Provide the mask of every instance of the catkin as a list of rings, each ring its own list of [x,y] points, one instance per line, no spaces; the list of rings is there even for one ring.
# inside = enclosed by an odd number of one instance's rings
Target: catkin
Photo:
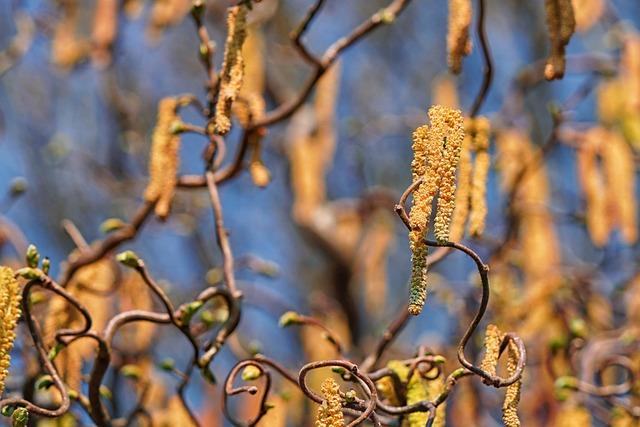
[[[322,384],[321,388],[324,399],[318,410],[315,425],[317,427],[344,427],[344,417],[342,411],[342,399],[340,395],[340,389],[338,384],[331,378],[326,378]]]
[[[180,137],[172,132],[172,125],[179,120],[177,113],[178,102],[176,98],[168,97],[161,100],[158,106],[157,124],[153,132],[149,166],[150,180],[144,195],[146,201],[155,202],[155,212],[157,216],[163,219],[167,217],[169,213],[177,182],[177,175],[179,167],[179,161]]]
[[[579,182],[585,195],[586,205],[586,227],[592,242],[595,246],[600,247],[607,243],[611,229],[611,223],[609,215],[607,213],[607,193],[603,174],[598,164],[599,154],[605,138],[606,132],[603,128],[595,127],[586,132],[583,142],[577,152],[577,167]]]
[[[6,377],[8,376],[10,363],[10,353],[16,338],[15,329],[21,310],[20,305],[22,296],[20,287],[11,268],[2,266],[0,269],[0,397],[4,390]]]
[[[464,137],[464,126],[461,111],[441,106],[432,106],[429,110],[428,114],[431,127],[421,126],[413,132],[413,146],[414,158],[411,165],[412,169],[413,181],[423,180],[413,194],[413,203],[409,215],[411,229],[409,236],[412,259],[412,269],[410,283],[410,294],[408,311],[415,316],[420,313],[425,303],[427,291],[427,247],[424,241],[428,233],[433,201],[439,191],[434,228],[436,239],[440,242],[449,241],[449,228],[455,204],[455,182],[456,170]]]
[[[635,189],[635,167],[633,150],[619,133],[610,130],[607,134],[606,143],[602,143],[602,160],[607,183],[607,189],[608,207],[620,230],[623,240],[630,245],[636,243],[638,236],[638,231]]]
[[[455,199],[455,207],[451,222],[450,233],[450,237],[451,241],[458,242],[464,237],[465,226],[469,215],[470,202],[472,179],[472,153],[471,148],[472,142],[470,134],[467,134],[463,142],[458,167],[458,174]]]
[[[149,20],[149,26],[147,30],[148,36],[153,40],[158,38],[166,27],[172,26],[178,24],[190,10],[193,3],[192,0],[154,0],[151,9]]]
[[[247,33],[246,28],[247,6],[244,4],[228,8],[227,23],[227,28],[228,32],[225,47],[224,56],[220,78],[220,85],[214,120],[214,131],[221,135],[227,134],[231,128],[231,111],[232,105],[240,92],[242,86],[244,73],[244,62],[242,53],[242,49]]]
[[[262,95],[264,91],[265,83],[264,42],[261,29],[256,25],[251,25],[247,27],[247,35],[242,50],[242,56],[245,66],[243,82],[242,86],[240,90],[238,102],[232,103],[232,110],[239,122],[243,127],[247,127],[253,121],[262,117],[265,111],[265,102]]]
[[[460,73],[462,66],[462,59],[471,53],[472,45],[469,35],[469,30],[472,20],[472,9],[471,0],[449,0],[449,11],[447,40],[448,54],[448,65],[452,73],[456,74]]]
[[[520,427],[521,423],[517,411],[518,404],[520,400],[521,388],[521,379],[518,379],[517,381],[507,387],[505,397],[502,408],[502,418],[505,427]],[[519,358],[519,353],[516,345],[513,341],[509,341],[507,348],[508,357],[507,366],[507,372],[509,376],[513,375],[516,371]]]
[[[483,360],[481,361],[480,368],[495,377],[497,370],[497,366],[500,353],[500,348],[503,337],[503,335],[496,325],[490,324],[486,328],[484,345],[485,347],[485,354]],[[486,380],[482,379],[484,383]]]
[[[605,0],[572,0],[572,4],[576,23],[576,31],[581,32],[585,32],[591,29],[595,23],[599,21],[603,14],[605,9]]]
[[[455,185],[456,171],[465,134],[463,117],[460,111],[440,106],[434,106],[429,109],[429,117],[431,124],[430,143],[438,146],[442,145],[442,159],[438,164],[437,173],[440,181],[436,215],[434,222],[434,234],[438,242],[447,242],[449,238],[449,227],[454,208],[456,183]]]
[[[80,39],[76,33],[80,17],[79,5],[77,0],[69,0],[62,3],[62,17],[55,25],[51,47],[51,60],[53,64],[63,69],[67,70],[73,67],[87,56],[90,49],[89,43],[85,40]]]
[[[640,109],[640,35],[634,34],[628,34],[626,38],[621,56],[620,69],[624,82],[625,100],[627,111],[636,111]]]
[[[108,65],[111,61],[111,48],[117,35],[118,23],[118,0],[98,0],[96,5],[92,35],[93,48],[92,53],[92,59],[97,66],[102,67]]]
[[[409,234],[412,267],[410,283],[410,295],[408,309],[411,314],[416,315],[420,313],[426,300],[427,286],[427,262],[428,248],[424,242],[427,232],[432,210],[432,202],[437,192],[437,163],[440,158],[440,151],[429,139],[429,128],[425,125],[416,129],[413,134],[413,146],[414,158],[411,164],[414,182],[422,178],[423,180],[412,196],[414,201],[409,214],[410,225],[412,229]]]
[[[546,80],[560,79],[564,76],[566,62],[565,57],[565,48],[575,30],[575,20],[573,8],[570,0],[545,0],[545,5],[546,17],[549,34],[551,41],[551,53],[547,60],[546,66],[544,72]]]
[[[490,163],[490,157],[488,152],[490,131],[490,123],[488,119],[484,117],[479,117],[474,120],[473,148],[475,152],[475,160],[473,168],[473,172],[470,201],[471,207],[469,222],[469,231],[472,236],[481,236],[484,231],[487,212],[486,192],[487,180]]]

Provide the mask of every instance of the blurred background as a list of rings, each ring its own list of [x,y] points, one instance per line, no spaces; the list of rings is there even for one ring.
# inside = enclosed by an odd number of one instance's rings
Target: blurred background
[[[447,74],[447,1],[415,1],[390,25],[383,26],[343,53],[326,86],[331,110],[325,130],[329,135],[313,155],[300,153],[306,116],[321,115],[317,94],[294,117],[267,129],[261,157],[272,178],[265,188],[258,187],[246,171],[220,186],[220,195],[237,267],[238,287],[245,295],[242,319],[232,344],[225,346],[211,367],[219,383],[238,360],[258,350],[293,370],[310,360],[334,357],[316,330],[278,328],[278,318],[289,309],[319,317],[338,332],[356,360],[367,354],[392,319],[406,307],[410,261],[406,229],[392,211],[399,196],[411,182],[411,131],[426,122],[426,109],[434,102],[457,104],[467,114],[481,86],[483,65],[475,30],[472,49],[459,76]],[[581,376],[544,351],[551,341],[562,347],[577,337],[587,344],[592,336],[630,324],[629,303],[638,271],[639,247],[631,229],[637,226],[637,185],[605,190],[624,195],[635,208],[633,220],[597,238],[588,226],[587,197],[576,156],[590,129],[604,123],[602,87],[629,72],[640,80],[640,51],[635,51],[635,69],[621,71],[625,43],[640,27],[640,3],[636,0],[602,0],[602,9],[576,33],[567,49],[567,70],[564,79],[548,83],[536,73],[550,52],[543,1],[486,0],[486,27],[493,63],[493,81],[480,113],[491,120],[493,132],[489,151],[493,160],[487,186],[488,213],[484,237],[463,239],[491,265],[496,292],[487,319],[522,335],[532,354],[526,384],[545,363],[556,363],[561,375]],[[117,15],[117,30],[111,47],[91,44],[96,3],[74,0],[22,1],[0,0],[0,175],[1,263],[19,266],[28,242],[52,259],[52,277],[59,275],[62,263],[76,246],[61,224],[70,219],[88,243],[105,238],[105,219],[129,221],[140,204],[148,178],[148,158],[159,99],[189,93],[205,101],[205,73],[197,55],[199,43],[188,0],[122,0]],[[205,189],[178,190],[168,220],[150,219],[134,240],[120,247],[135,250],[177,305],[190,299],[207,286],[221,280],[221,257],[215,238],[213,217]],[[411,355],[419,343],[451,357],[479,297],[474,265],[461,254],[451,254],[431,269],[431,291],[423,314],[411,320],[387,356]],[[310,72],[287,36],[302,18],[310,2],[301,0],[264,0],[249,14],[264,76],[264,97],[268,110],[297,94]],[[519,229],[508,245],[510,201],[503,170],[518,160],[500,154],[497,139],[515,129],[529,139],[527,148],[535,153],[555,131],[559,140],[544,150],[543,179],[527,189],[547,212],[545,223]],[[387,3],[379,0],[328,1],[304,38],[311,51],[319,53]],[[525,425],[555,425],[565,402],[577,400],[592,413],[594,426],[609,423],[611,405],[580,397],[554,396],[553,376],[525,385]],[[168,357],[181,367],[189,360],[185,339],[167,328],[157,328],[148,339],[149,360],[168,397],[179,379],[156,366]],[[195,376],[186,393],[189,402],[206,426],[224,425],[218,390]],[[452,398],[469,408],[476,426],[499,425],[500,392],[484,387],[473,396]],[[226,32],[225,15],[230,1],[207,1],[205,24],[217,45],[216,64],[220,65]],[[194,134],[183,134],[180,173],[202,174],[206,139]],[[629,149],[623,165],[632,164],[631,180],[637,181],[640,117],[638,113],[619,127]],[[553,263],[554,285],[539,285],[526,269],[527,258],[535,260],[536,250]],[[20,356],[31,344],[24,334],[18,342],[7,392],[18,390],[28,369]],[[291,426],[306,424],[302,403],[284,389],[278,392]],[[131,389],[113,374],[105,383],[114,389],[114,411],[125,412],[131,405]],[[525,297],[530,288],[554,290],[540,293],[549,304],[532,320],[524,313],[539,303]],[[241,418],[257,407],[253,399],[238,399],[233,406]],[[202,126],[206,123],[194,109],[181,110],[182,121]],[[226,139],[230,160],[241,136],[236,126]],[[449,415],[450,425],[466,425],[462,408]],[[315,188],[313,207],[306,206],[304,184]],[[562,109],[562,121],[554,132],[553,112]],[[105,303],[119,308],[127,297],[117,296]],[[482,332],[474,341],[476,355],[482,347]],[[575,0],[576,9],[595,2]],[[259,425],[288,425],[272,419]],[[89,423],[79,410],[78,423]],[[305,168],[319,172],[305,178]]]

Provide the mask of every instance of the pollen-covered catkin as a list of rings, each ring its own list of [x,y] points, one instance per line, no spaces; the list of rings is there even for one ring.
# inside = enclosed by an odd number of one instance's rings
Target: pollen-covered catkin
[[[157,122],[153,133],[149,167],[150,180],[145,191],[145,201],[156,202],[155,211],[157,216],[164,219],[168,216],[175,190],[179,165],[179,160],[180,137],[172,132],[172,125],[179,120],[177,113],[178,102],[176,98],[167,97],[161,100],[158,106]]]
[[[463,142],[459,161],[457,182],[455,200],[455,207],[451,222],[450,233],[450,240],[456,242],[460,241],[464,236],[465,228],[469,213],[472,179],[472,155],[471,148],[472,142],[470,134],[467,134]]]
[[[616,131],[608,131],[606,141],[602,146],[602,160],[608,188],[606,194],[609,210],[612,214],[626,244],[634,244],[638,238],[638,232],[635,185],[635,167],[633,151],[625,139]]]
[[[449,0],[449,11],[447,40],[448,54],[448,65],[452,73],[456,74],[460,73],[462,66],[462,59],[471,53],[472,45],[469,36],[469,30],[472,20],[472,9],[471,0]]]
[[[492,375],[496,375],[497,367],[502,339],[503,335],[496,325],[490,324],[486,328],[484,345],[485,347],[485,354],[480,366],[481,369]]]
[[[317,427],[344,427],[344,417],[342,411],[342,399],[340,395],[340,389],[338,384],[331,378],[326,378],[322,384],[321,389],[324,399],[318,410],[315,425]]]
[[[600,247],[607,243],[611,229],[611,223],[609,215],[607,213],[607,193],[603,174],[598,164],[598,160],[602,145],[606,136],[606,130],[599,127],[594,127],[585,133],[583,142],[577,152],[576,160],[577,164],[578,180],[584,194],[586,203],[585,215],[587,232],[588,232],[591,240],[595,246]]]
[[[94,24],[92,32],[92,40],[93,44],[92,57],[94,64],[100,67],[108,65],[111,61],[111,48],[117,35],[118,25],[118,9],[119,5],[117,0],[97,0],[94,18]]]
[[[481,236],[484,231],[487,212],[486,194],[487,180],[490,163],[490,157],[488,152],[490,131],[490,123],[488,119],[484,117],[479,117],[474,120],[473,148],[476,154],[473,169],[470,204],[471,208],[469,220],[469,231],[472,236]]]
[[[605,0],[572,0],[572,2],[576,24],[576,31],[581,32],[585,32],[592,28],[595,23],[599,21],[602,16],[605,9]]]
[[[547,25],[551,42],[551,53],[547,60],[544,72],[546,80],[560,79],[564,76],[565,66],[565,48],[569,41],[575,30],[575,20],[573,8],[571,0],[545,0],[545,6]]]
[[[13,270],[7,267],[0,266],[0,397],[4,390],[5,380],[8,375],[10,363],[10,354],[16,337],[15,330],[16,325],[21,312],[20,306],[21,300],[21,294],[20,287],[14,276]]]
[[[427,293],[427,248],[424,242],[428,232],[433,200],[439,191],[435,221],[435,236],[438,241],[445,242],[449,240],[449,228],[455,204],[455,184],[456,170],[464,137],[464,125],[462,115],[459,110],[441,106],[433,106],[427,111],[431,127],[425,125],[416,129],[413,134],[413,144],[414,158],[412,162],[413,183],[420,179],[424,180],[413,193],[413,204],[409,214],[411,230],[409,234],[410,246],[412,254],[412,269],[410,283],[410,296],[408,309],[411,314],[416,315],[420,313],[425,302]]]
[[[432,202],[437,192],[438,182],[437,168],[441,153],[437,145],[432,144],[429,138],[429,127],[425,125],[416,129],[413,134],[413,146],[414,158],[411,165],[414,183],[422,178],[424,180],[413,193],[413,203],[409,216],[411,228],[409,239],[411,252],[412,269],[410,283],[410,294],[408,310],[411,314],[416,315],[420,313],[425,302],[427,290],[427,260],[428,250],[424,240],[426,236],[432,211]]]
[[[465,134],[464,129],[464,122],[461,112],[458,110],[440,106],[434,106],[429,109],[429,118],[431,125],[429,136],[430,144],[442,147],[441,161],[438,163],[437,174],[440,181],[436,215],[434,222],[434,234],[438,242],[447,242],[449,238],[449,230],[451,219],[455,205],[456,171]]]
[[[517,407],[520,400],[521,386],[521,379],[518,379],[517,381],[507,387],[505,397],[502,408],[502,418],[505,427],[520,427],[521,423],[517,411]],[[517,346],[513,341],[509,341],[507,348],[508,357],[507,366],[507,372],[509,376],[513,375],[516,371],[519,358],[519,354]]]
[[[223,136],[231,130],[231,108],[241,89],[243,80],[244,70],[244,64],[242,52],[242,48],[247,34],[246,28],[247,6],[244,4],[228,8],[227,23],[227,28],[228,32],[225,47],[224,56],[220,78],[220,85],[214,120],[214,131]]]

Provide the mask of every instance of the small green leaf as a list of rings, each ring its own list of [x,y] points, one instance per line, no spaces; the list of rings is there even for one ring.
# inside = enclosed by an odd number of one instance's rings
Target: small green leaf
[[[124,228],[128,224],[122,220],[118,218],[109,218],[102,222],[100,226],[100,231],[105,234]]]
[[[262,370],[256,366],[254,365],[249,365],[244,368],[242,372],[241,377],[243,381],[252,381],[257,379],[261,377],[262,375]]]
[[[36,381],[35,385],[37,390],[46,390],[48,389],[55,384],[55,383],[51,375],[41,375]]]
[[[37,268],[38,266],[40,256],[38,251],[35,245],[31,244],[30,244],[27,249],[26,254],[26,262],[29,267],[33,268]]]
[[[137,254],[131,250],[127,250],[118,254],[116,257],[117,261],[121,263],[126,266],[133,268],[137,268],[141,266],[141,261]]]
[[[280,317],[279,322],[280,327],[286,327],[292,325],[301,323],[300,322],[300,315],[297,313],[293,311],[289,311],[285,313]]]
[[[170,372],[174,370],[175,366],[175,362],[174,359],[170,358],[165,358],[160,362],[159,367],[163,370]]]

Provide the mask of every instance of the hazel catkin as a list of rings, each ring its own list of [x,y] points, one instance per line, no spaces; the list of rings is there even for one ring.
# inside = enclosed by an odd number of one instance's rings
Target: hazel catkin
[[[462,59],[471,53],[472,45],[469,35],[469,30],[472,20],[472,9],[471,0],[449,0],[449,10],[447,42],[448,54],[448,65],[452,73],[459,74],[462,68]]]
[[[225,47],[224,56],[220,78],[220,85],[214,120],[213,124],[215,132],[221,135],[227,134],[231,128],[231,112],[232,106],[237,97],[240,92],[242,86],[244,73],[244,62],[242,53],[242,49],[247,33],[246,26],[247,6],[244,4],[228,8],[227,23],[228,32]]]
[[[15,330],[16,325],[21,313],[20,305],[22,296],[19,284],[15,278],[13,270],[7,267],[0,266],[0,397],[4,390],[5,380],[8,375],[10,363],[10,354],[16,337]]]
[[[340,395],[340,389],[336,381],[331,378],[326,378],[322,384],[321,389],[324,399],[322,403],[318,409],[315,427],[344,427],[344,417],[342,411],[342,399]]]
[[[145,191],[144,198],[149,202],[155,202],[155,212],[157,216],[163,219],[167,217],[169,213],[177,182],[177,176],[179,165],[179,160],[180,137],[172,131],[173,124],[179,119],[177,115],[178,102],[176,98],[168,97],[161,100],[158,106],[157,124],[153,132],[149,166],[150,180]]]
[[[545,8],[547,25],[551,42],[551,53],[547,60],[544,72],[545,78],[549,80],[561,79],[564,75],[566,61],[565,56],[565,48],[574,32],[576,24],[571,0],[545,0]]]

